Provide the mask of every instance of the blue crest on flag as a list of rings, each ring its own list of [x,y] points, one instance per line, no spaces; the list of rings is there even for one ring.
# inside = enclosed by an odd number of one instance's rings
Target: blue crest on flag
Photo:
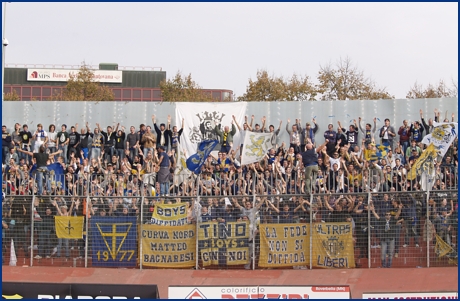
[[[199,143],[197,151],[198,152],[193,155],[192,155],[187,159],[186,164],[188,169],[196,174],[199,174],[202,166],[205,162],[206,159],[218,143],[218,140],[206,140],[208,141],[203,141]]]

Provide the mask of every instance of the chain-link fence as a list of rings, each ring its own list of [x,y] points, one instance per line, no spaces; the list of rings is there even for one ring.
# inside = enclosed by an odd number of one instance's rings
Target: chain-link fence
[[[150,174],[130,178],[111,174],[95,174],[63,175],[62,179],[53,174],[37,173],[29,176],[18,173],[2,175],[5,195],[2,205],[2,258],[5,265],[156,268],[241,269],[293,268],[298,269],[325,268],[427,267],[457,265],[457,178],[455,169],[440,168],[438,175],[446,186],[434,184],[429,191],[421,191],[420,178],[400,189],[384,182],[393,178],[393,170],[383,177],[368,170],[356,176],[357,188],[350,184],[350,177],[338,175],[335,183],[329,176],[324,182],[320,172],[311,184],[311,189],[306,189],[302,171],[295,173],[257,173],[257,165],[244,175],[238,170],[227,173],[206,172],[169,187],[169,195],[159,196],[159,183],[149,180]],[[42,176],[43,184],[50,193],[36,194],[39,188],[37,176]]]

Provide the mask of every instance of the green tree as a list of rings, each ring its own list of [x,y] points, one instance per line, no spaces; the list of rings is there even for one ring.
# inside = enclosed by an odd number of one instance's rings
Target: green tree
[[[409,90],[406,95],[406,98],[410,99],[421,98],[431,98],[454,97],[458,97],[458,87],[457,83],[453,81],[451,87],[447,86],[443,80],[440,80],[437,86],[430,84],[425,88],[421,85],[416,82]]]
[[[257,70],[256,80],[249,79],[249,83],[244,94],[238,98],[238,101],[304,101],[315,100],[316,92],[314,86],[310,81],[308,76],[302,77],[295,74],[289,79],[285,81],[283,77],[277,77],[273,75],[270,76],[266,70]]]
[[[352,100],[375,99],[393,99],[394,97],[387,92],[385,88],[377,88],[373,80],[365,76],[363,71],[358,70],[358,68],[352,64],[351,59],[347,58],[343,59],[341,58],[335,66],[331,66],[331,64],[325,66],[321,66],[317,78],[319,82],[317,86],[317,92],[321,94],[320,100]]]
[[[52,97],[53,100],[72,101],[112,101],[114,98],[114,93],[109,87],[105,86],[98,82],[94,78],[94,72],[83,62],[77,74],[71,75],[62,93]]]
[[[203,92],[201,87],[192,79],[191,74],[183,77],[179,70],[174,77],[174,78],[163,81],[160,84],[160,88],[162,97],[162,101],[169,102],[206,102],[217,101],[210,94]]]
[[[4,101],[19,101],[20,99],[19,95],[17,94],[16,90],[13,89],[12,92],[5,93],[4,97]]]

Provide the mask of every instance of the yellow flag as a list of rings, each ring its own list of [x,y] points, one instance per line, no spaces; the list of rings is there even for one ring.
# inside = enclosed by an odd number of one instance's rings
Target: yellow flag
[[[423,152],[419,158],[417,159],[415,163],[411,168],[407,175],[407,179],[412,181],[416,179],[417,175],[421,175],[423,172],[427,172],[430,175],[434,173],[434,160],[437,156],[437,152],[436,148],[432,142]]]
[[[55,222],[56,234],[58,238],[73,239],[83,239],[83,230],[84,216],[79,216],[75,217],[73,216],[55,216]]]

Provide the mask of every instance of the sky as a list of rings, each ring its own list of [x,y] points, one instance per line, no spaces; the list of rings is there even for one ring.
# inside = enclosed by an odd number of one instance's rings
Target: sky
[[[13,3],[7,3],[5,35],[9,42],[5,53],[7,66],[12,68],[16,64],[78,65],[82,62],[96,66],[100,63],[117,63],[121,66],[161,67],[170,79],[179,71],[184,75],[190,75],[204,89],[231,89],[237,97],[244,94],[250,78],[256,80],[257,70],[266,70],[272,75],[288,78],[295,74],[309,76],[315,84],[320,66],[335,64],[342,58],[348,57],[356,67],[373,80],[379,88],[384,88],[397,98],[405,98],[408,90],[416,82],[425,86],[443,80],[450,84],[458,81],[458,3],[204,3]]]

